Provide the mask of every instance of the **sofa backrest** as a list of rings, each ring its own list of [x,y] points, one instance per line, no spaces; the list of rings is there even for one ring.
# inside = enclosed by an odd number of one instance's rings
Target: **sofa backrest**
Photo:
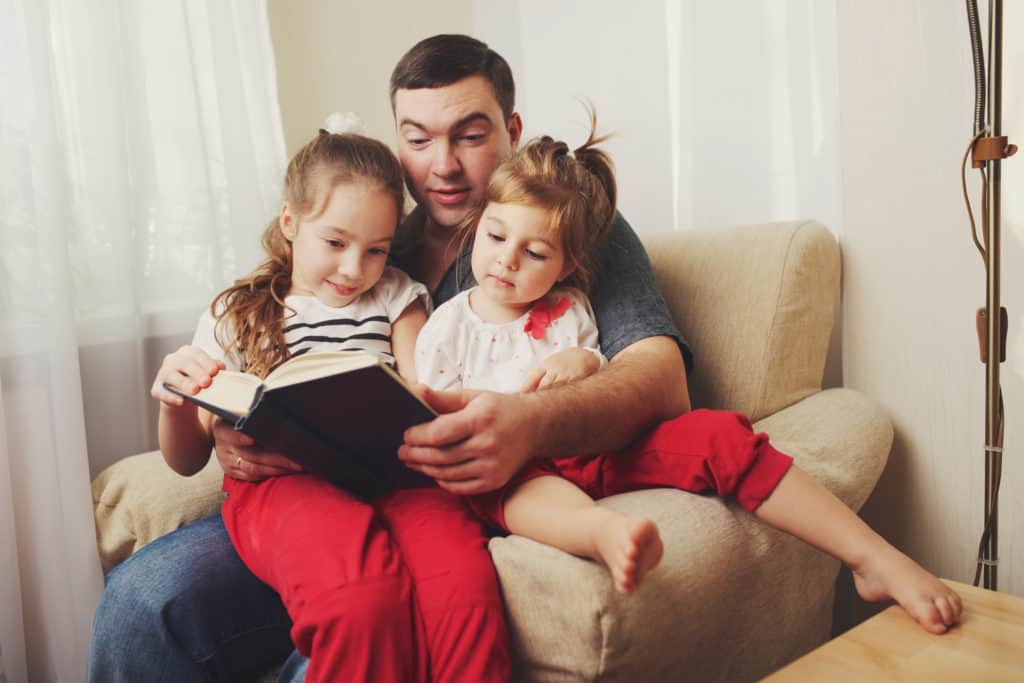
[[[722,408],[744,412],[755,422],[820,390],[832,330],[839,301],[841,264],[838,244],[830,231],[812,220],[737,227],[726,231],[663,233],[645,236],[643,240],[671,314],[694,352],[695,366],[688,378],[693,407]]]

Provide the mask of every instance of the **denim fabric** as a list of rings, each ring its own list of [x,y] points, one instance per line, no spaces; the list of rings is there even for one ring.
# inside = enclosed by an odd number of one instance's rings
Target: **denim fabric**
[[[606,242],[598,253],[596,278],[589,296],[599,330],[601,351],[610,359],[623,349],[646,338],[657,336],[669,336],[677,342],[688,370],[692,370],[693,360],[692,353],[669,314],[662,295],[657,285],[650,261],[637,235],[621,214],[617,213]],[[456,294],[475,285],[470,262],[470,245],[469,243],[446,273],[434,294],[435,308]]]
[[[96,612],[86,680],[95,683],[178,683],[198,681],[238,681],[254,678],[285,658],[293,649],[289,634],[291,622],[277,594],[253,576],[239,558],[226,533],[220,514],[192,523],[147,545],[109,573],[102,599]],[[289,660],[288,679],[283,674],[279,681],[304,681],[305,660],[296,654],[295,661]]]

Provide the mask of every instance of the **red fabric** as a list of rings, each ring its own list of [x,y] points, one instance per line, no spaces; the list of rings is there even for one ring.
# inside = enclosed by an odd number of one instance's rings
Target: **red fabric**
[[[540,340],[544,338],[548,326],[564,314],[571,307],[571,301],[566,297],[562,297],[552,305],[543,300],[536,302],[530,311],[523,330],[535,339]]]
[[[229,494],[222,508],[226,529],[245,564],[261,579],[279,593],[293,621],[292,638],[298,650],[310,660],[306,681],[380,681],[386,683],[507,681],[510,677],[509,640],[499,588],[482,527],[457,497],[436,488],[400,490],[368,504],[317,478],[299,473],[252,484],[225,477],[224,488]]]
[[[525,481],[542,476],[559,476],[574,483],[594,499],[640,489],[670,487],[697,493],[711,491],[722,497],[734,496],[742,507],[752,512],[768,497],[791,465],[793,458],[774,449],[764,433],[755,434],[747,416],[725,411],[697,410],[663,423],[646,436],[626,449],[612,453],[534,461],[502,489],[469,498],[470,507],[488,524],[507,531],[503,510],[505,497]]]

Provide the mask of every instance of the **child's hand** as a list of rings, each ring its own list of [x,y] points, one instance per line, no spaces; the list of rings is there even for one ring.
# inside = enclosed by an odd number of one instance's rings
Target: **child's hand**
[[[596,353],[582,348],[571,348],[556,353],[546,359],[527,376],[521,391],[527,393],[542,390],[552,386],[582,379],[596,372],[601,366],[601,359]]]
[[[151,388],[151,395],[165,405],[171,407],[180,407],[185,405],[185,399],[167,390],[163,385],[167,384],[176,387],[189,394],[195,394],[202,388],[209,386],[215,374],[226,367],[222,361],[212,359],[205,351],[198,347],[185,345],[165,357]]]

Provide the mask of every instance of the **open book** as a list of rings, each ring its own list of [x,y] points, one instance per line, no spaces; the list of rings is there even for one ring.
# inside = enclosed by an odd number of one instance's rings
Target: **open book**
[[[370,497],[401,487],[433,485],[433,480],[406,467],[396,456],[406,428],[435,418],[435,414],[379,356],[363,351],[341,351],[298,356],[282,363],[263,380],[252,374],[222,370],[216,374],[211,385],[192,395],[165,384],[169,390],[233,423],[236,430],[246,433],[264,447],[284,453],[311,472],[324,477],[355,494]]]

